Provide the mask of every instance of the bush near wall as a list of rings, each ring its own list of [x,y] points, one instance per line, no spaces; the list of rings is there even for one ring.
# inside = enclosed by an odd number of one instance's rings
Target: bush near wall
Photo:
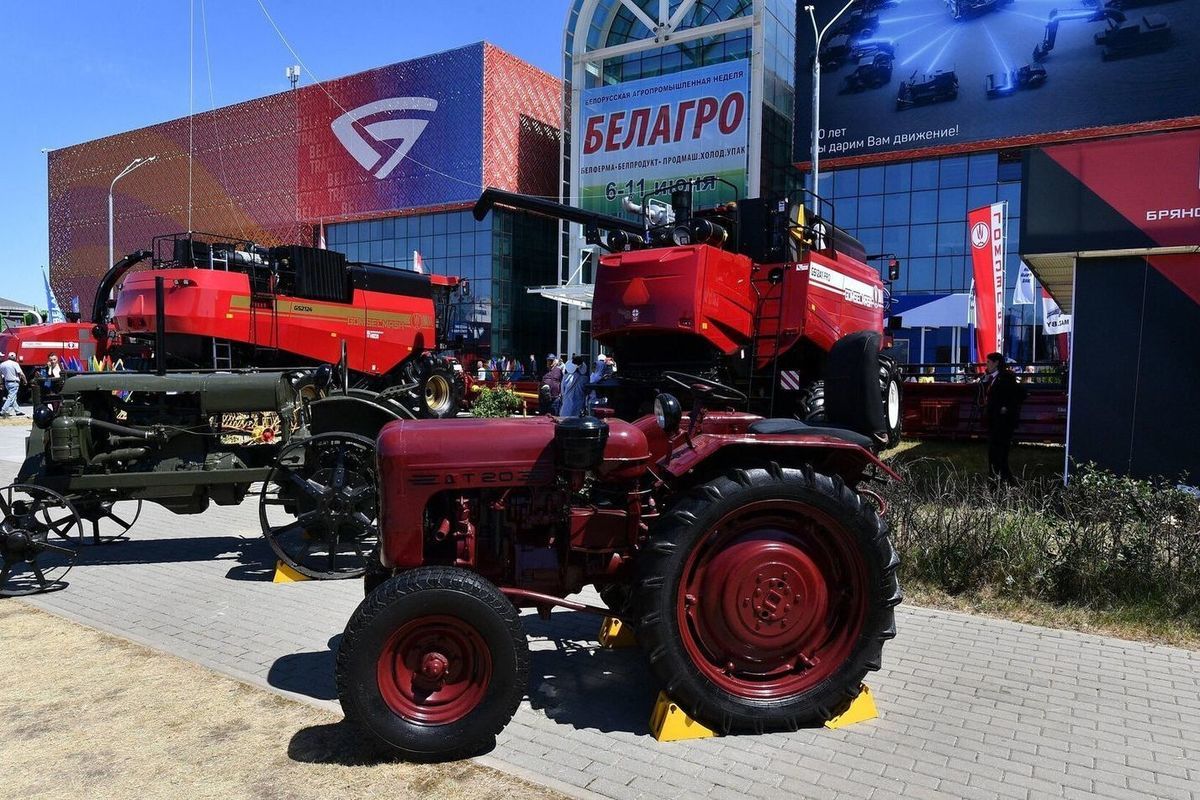
[[[504,387],[490,388],[485,387],[480,390],[473,403],[471,409],[472,416],[488,418],[505,417],[517,414],[523,407],[523,400],[512,390]]]
[[[1200,627],[1200,501],[1193,493],[1167,480],[1135,480],[1086,466],[1075,473],[1068,487],[1050,477],[992,491],[983,477],[961,473],[941,462],[930,464],[917,461],[901,466],[905,481],[890,483],[885,491],[894,541],[902,558],[901,579],[925,583],[955,595],[988,589],[1017,598],[1032,598],[1057,603],[1085,604],[1106,610],[1130,606],[1151,607]]]

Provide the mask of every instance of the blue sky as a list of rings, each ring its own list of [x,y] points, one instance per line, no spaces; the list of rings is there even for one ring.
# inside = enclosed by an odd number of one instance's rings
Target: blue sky
[[[4,2],[5,25],[0,26],[0,106],[8,115],[0,130],[0,296],[44,306],[45,298],[41,270],[48,260],[46,161],[41,148],[57,148],[187,115],[189,107],[188,77],[189,0],[48,0],[26,3]],[[332,78],[485,39],[557,76],[561,75],[562,32],[569,0],[535,0],[529,4],[501,0],[368,1],[261,0],[306,65],[320,79]],[[212,107],[204,46],[202,9],[207,21],[213,100],[220,106],[287,89],[284,69],[295,61],[264,16],[258,0],[190,0],[194,7],[194,109],[199,112]],[[306,73],[301,84],[314,82]]]

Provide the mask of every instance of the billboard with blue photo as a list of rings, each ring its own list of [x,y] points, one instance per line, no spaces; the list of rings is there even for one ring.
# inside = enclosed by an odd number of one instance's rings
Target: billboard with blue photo
[[[1200,3],[1184,0],[858,0],[828,28],[817,55],[822,69],[820,88],[821,155],[823,165],[850,164],[1200,124]],[[795,157],[800,164],[810,161],[814,36],[806,4],[798,4]],[[816,0],[817,25],[824,28],[845,5],[844,0]]]
[[[705,207],[746,195],[749,118],[749,60],[739,60],[668,75],[586,90],[582,94],[580,141],[580,207],[619,215],[624,196],[639,202],[644,195],[666,191],[683,181],[697,188],[696,206]]]

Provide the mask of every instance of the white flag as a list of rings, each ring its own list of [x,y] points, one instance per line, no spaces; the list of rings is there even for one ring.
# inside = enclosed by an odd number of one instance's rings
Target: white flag
[[[413,250],[413,270],[418,273],[425,273],[423,259],[418,250]]]
[[[1035,303],[1036,292],[1034,275],[1028,266],[1022,261],[1019,271],[1013,295],[1013,305],[1031,305]]]
[[[1072,333],[1072,316],[1064,313],[1058,304],[1043,289],[1043,330],[1046,335]]]

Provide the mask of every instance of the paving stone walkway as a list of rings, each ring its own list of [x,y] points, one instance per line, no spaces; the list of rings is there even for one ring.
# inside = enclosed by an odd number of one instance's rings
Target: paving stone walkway
[[[1044,798],[1200,798],[1200,653],[931,610],[900,607],[897,639],[884,649],[884,670],[869,677],[882,716],[851,728],[656,744],[646,725],[657,689],[639,650],[599,650],[596,618],[573,612],[555,612],[548,621],[526,616],[533,654],[529,697],[484,762],[541,781],[579,797],[640,798]],[[317,705],[336,708],[333,663],[340,632],[362,595],[359,582],[271,583],[270,551],[259,537],[255,503],[212,509],[201,516],[179,517],[147,504],[129,542],[85,550],[66,590],[28,600],[39,607]],[[23,445],[21,430],[0,427],[0,481],[15,474]]]

